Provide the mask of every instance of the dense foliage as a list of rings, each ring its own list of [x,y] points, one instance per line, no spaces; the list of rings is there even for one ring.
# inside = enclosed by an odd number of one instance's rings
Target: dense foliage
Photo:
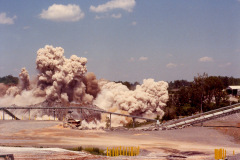
[[[19,79],[16,77],[11,76],[13,75],[7,75],[9,76],[0,77],[0,83],[9,84],[18,84]]]
[[[213,76],[221,80],[223,84],[224,88],[226,88],[231,85],[240,85],[240,78],[229,77],[225,76]],[[179,89],[181,87],[185,87],[190,86],[192,82],[185,80],[177,80],[173,81],[170,81],[169,83],[169,87],[170,91],[172,89]]]
[[[165,115],[163,119],[166,120],[176,118],[180,116],[188,116],[196,113],[203,112],[229,105],[230,103],[228,100],[227,94],[225,90],[229,85],[240,85],[240,78],[227,77],[217,76],[209,76],[205,73],[201,75],[196,76],[192,82],[189,82],[185,80],[177,80],[169,83],[169,100],[165,109]]]

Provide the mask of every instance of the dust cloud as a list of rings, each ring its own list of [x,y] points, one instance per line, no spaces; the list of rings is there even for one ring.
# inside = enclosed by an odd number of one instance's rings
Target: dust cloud
[[[129,90],[124,84],[112,82],[103,79],[99,80],[96,78],[95,74],[91,72],[87,73],[87,58],[72,55],[69,59],[64,56],[64,49],[60,47],[55,47],[47,45],[43,48],[42,48],[37,51],[36,66],[38,73],[37,78],[33,80],[30,80],[28,72],[24,67],[19,75],[20,83],[16,86],[8,87],[3,84],[0,84],[0,106],[5,107],[13,105],[20,106],[27,106],[32,105],[46,101],[61,102],[63,105],[67,103],[75,103],[83,105],[86,104],[91,104],[107,111],[145,117],[154,118],[158,115],[161,119],[164,114],[163,108],[165,107],[168,100],[168,83],[163,81],[156,82],[152,79],[144,79],[142,85],[137,85],[135,90]],[[117,124],[129,122],[129,118],[114,116],[113,121]],[[102,116],[103,120],[106,120],[107,116]]]

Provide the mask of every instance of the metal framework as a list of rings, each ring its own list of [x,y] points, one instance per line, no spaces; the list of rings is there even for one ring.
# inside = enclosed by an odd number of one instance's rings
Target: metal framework
[[[111,117],[112,113],[114,115],[120,116],[131,117],[133,120],[133,127],[135,127],[135,119],[141,119],[149,121],[153,121],[155,122],[158,120],[154,119],[146,118],[138,116],[122,114],[120,113],[116,113],[103,110],[99,109],[86,107],[82,106],[77,107],[73,107],[69,106],[71,107],[0,107],[0,110],[4,111],[3,112],[3,120],[4,118],[4,112],[5,112],[13,118],[17,120],[21,120],[15,116],[15,115],[8,111],[10,109],[14,109],[16,110],[21,109],[25,109],[29,110],[29,114],[30,114],[30,110],[33,109],[50,109],[54,110],[59,109],[79,109],[84,110],[82,109],[91,110],[98,112],[109,114],[110,114],[110,128],[111,126]],[[55,118],[55,112],[54,114],[54,120]]]
[[[176,128],[180,127],[184,125],[191,125],[199,123],[202,123],[206,121],[215,119],[217,118],[226,116],[240,112],[240,103],[235,104],[217,109],[202,113],[187,117],[176,120],[172,120],[165,123],[160,126],[161,127],[167,129]]]
[[[236,104],[232,105],[213,110],[206,112],[183,118],[176,120],[172,120],[162,124],[158,127],[167,129],[176,128],[180,127],[184,125],[190,125],[199,123],[203,123],[203,122],[221,117],[233,114],[240,112],[240,102]],[[113,113],[113,115],[129,117],[133,119],[133,127],[135,127],[135,119],[142,119],[144,120],[157,122],[157,120],[155,119],[146,118],[132,115],[128,115],[124,114],[111,112],[95,108],[86,107],[82,106],[77,107],[73,107],[69,106],[71,107],[0,107],[0,108],[3,112],[3,121],[4,119],[4,114],[5,112],[13,118],[17,120],[20,120],[16,116],[9,111],[7,110],[12,109],[16,109],[14,110],[20,109],[24,109],[29,110],[29,116],[30,114],[30,110],[35,109],[50,109],[54,110],[59,109],[79,109],[84,110],[82,109],[91,110],[103,113],[110,114],[110,128],[111,126],[111,118]],[[54,120],[55,118],[55,111],[54,113]]]

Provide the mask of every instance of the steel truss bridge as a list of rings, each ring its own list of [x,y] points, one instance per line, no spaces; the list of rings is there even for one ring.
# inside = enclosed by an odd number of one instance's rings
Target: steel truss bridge
[[[4,114],[8,114],[8,115],[13,118],[11,119],[20,120],[20,118],[16,116],[11,112],[8,110],[22,110],[20,109],[28,110],[29,112],[29,117],[30,115],[31,110],[42,109],[54,110],[53,111],[54,115],[53,116],[55,121],[55,110],[69,110],[80,109],[82,114],[82,110],[91,110],[96,112],[105,113],[110,115],[110,128],[111,126],[111,119],[112,115],[123,116],[132,118],[133,122],[133,127],[135,127],[135,119],[140,119],[150,121],[156,122],[158,120],[154,119],[146,118],[138,116],[122,114],[120,113],[111,112],[99,109],[87,107],[82,106],[80,107],[73,107],[69,106],[71,107],[0,107],[0,111],[1,109],[3,112],[3,121],[4,119]]]
[[[201,113],[195,115],[182,118],[175,120],[171,120],[158,126],[163,129],[169,129],[178,128],[182,126],[191,125],[205,122],[206,121],[212,120],[217,118],[226,116],[240,112],[240,102],[236,104],[232,105],[213,110],[207,112]],[[129,115],[111,112],[95,108],[93,108],[81,106],[82,107],[0,107],[0,108],[3,112],[3,121],[4,119],[4,114],[7,114],[13,118],[13,119],[20,120],[19,117],[17,117],[11,112],[8,110],[15,110],[22,109],[29,110],[29,116],[31,110],[40,109],[46,109],[53,110],[54,115],[53,115],[55,120],[55,110],[72,110],[76,109],[85,110],[91,110],[96,112],[105,113],[110,115],[110,128],[111,126],[111,115],[123,116],[132,118],[133,122],[133,128],[135,125],[135,119],[140,119],[155,122],[158,120],[154,119],[147,118],[131,115]]]

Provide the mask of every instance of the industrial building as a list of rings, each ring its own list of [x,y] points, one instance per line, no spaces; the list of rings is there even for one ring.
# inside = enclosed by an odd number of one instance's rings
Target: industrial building
[[[232,95],[235,96],[240,96],[240,86],[228,86],[230,87],[226,88],[227,93]]]

